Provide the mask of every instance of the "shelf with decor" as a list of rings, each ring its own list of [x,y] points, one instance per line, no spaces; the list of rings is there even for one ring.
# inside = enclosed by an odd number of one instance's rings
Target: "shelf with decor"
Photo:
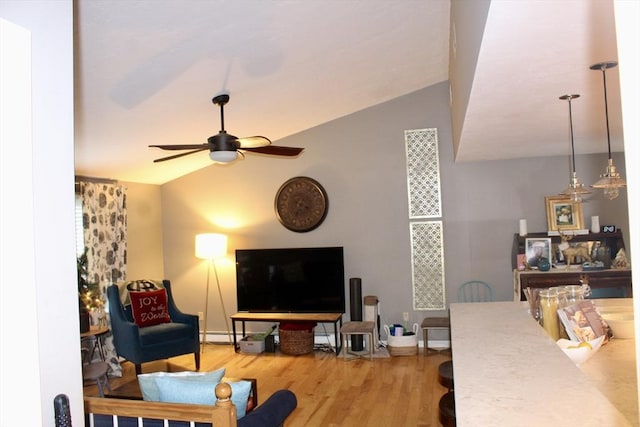
[[[512,253],[512,264],[514,279],[514,300],[526,300],[522,290],[528,287],[539,288],[588,283],[596,296],[601,297],[632,297],[631,270],[628,265],[621,268],[604,268],[590,269],[581,264],[592,259],[584,259],[579,255],[573,260],[575,264],[569,264],[559,265],[559,261],[567,261],[560,258],[562,252],[558,246],[563,243],[563,236],[550,236],[545,232],[539,233],[529,233],[525,236],[514,234]],[[564,236],[567,245],[572,248],[581,247],[585,249],[581,256],[590,256],[598,248],[606,248],[612,262],[620,250],[625,248],[621,230],[604,233],[592,233],[568,236]],[[551,243],[549,257],[552,267],[547,271],[542,271],[538,269],[526,269],[524,263],[527,246],[527,239],[542,240],[548,239]]]

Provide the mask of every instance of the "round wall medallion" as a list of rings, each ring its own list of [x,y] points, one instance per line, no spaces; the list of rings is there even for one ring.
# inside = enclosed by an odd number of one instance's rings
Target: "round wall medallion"
[[[316,228],[322,223],[326,216],[328,207],[328,199],[325,190],[318,182],[311,178],[301,176],[292,178],[285,182],[278,191],[275,198],[275,211],[280,222],[288,229],[295,232],[307,232]]]

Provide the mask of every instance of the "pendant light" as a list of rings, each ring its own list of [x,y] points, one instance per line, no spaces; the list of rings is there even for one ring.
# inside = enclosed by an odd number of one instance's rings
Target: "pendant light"
[[[568,101],[569,109],[569,125],[570,133],[571,155],[571,171],[572,169],[569,185],[561,194],[569,196],[573,202],[581,202],[584,195],[590,194],[590,191],[586,190],[577,176],[575,162],[574,136],[573,132],[572,113],[572,100],[581,96],[577,94],[567,95],[559,96],[559,99]]]
[[[612,160],[611,151],[610,132],[607,99],[606,74],[606,70],[614,67],[618,65],[618,63],[614,61],[608,61],[594,64],[589,68],[592,70],[601,70],[602,72],[604,87],[605,112],[608,148],[608,164],[605,172],[596,183],[591,186],[594,188],[604,189],[604,194],[611,200],[615,199],[619,194],[619,189],[626,187],[626,182],[616,170]]]

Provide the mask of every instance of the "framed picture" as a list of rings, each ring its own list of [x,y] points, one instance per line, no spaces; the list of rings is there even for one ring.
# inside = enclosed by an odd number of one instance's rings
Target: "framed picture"
[[[525,238],[525,249],[526,261],[530,267],[537,268],[538,264],[542,258],[546,258],[550,263],[552,262],[551,245],[551,238]]]
[[[575,202],[566,196],[545,196],[548,229],[550,231],[575,230],[579,230],[584,228],[582,206],[581,202]]]

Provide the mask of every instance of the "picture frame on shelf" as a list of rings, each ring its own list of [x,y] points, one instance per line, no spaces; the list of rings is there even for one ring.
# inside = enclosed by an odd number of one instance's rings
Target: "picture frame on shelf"
[[[526,261],[529,267],[537,268],[540,259],[545,258],[551,263],[552,261],[552,242],[551,238],[525,238],[525,251]]]
[[[570,197],[561,195],[555,196],[546,196],[545,199],[548,229],[550,231],[563,231],[580,230],[584,229],[584,224],[582,206],[580,202],[572,201]]]

